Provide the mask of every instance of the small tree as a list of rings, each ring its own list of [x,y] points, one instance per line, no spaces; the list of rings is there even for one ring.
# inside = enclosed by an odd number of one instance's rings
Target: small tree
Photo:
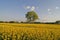
[[[37,16],[36,12],[32,11],[28,12],[27,12],[26,16],[27,20],[27,22],[32,22],[38,19],[38,14]]]
[[[60,24],[60,20],[59,20],[55,22],[58,24]]]
[[[17,23],[14,21],[9,21],[9,23]]]

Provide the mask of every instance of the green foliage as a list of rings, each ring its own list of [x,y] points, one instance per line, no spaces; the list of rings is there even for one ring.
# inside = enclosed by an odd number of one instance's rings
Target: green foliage
[[[57,23],[55,24],[60,24],[60,20],[59,20],[55,22]]]
[[[7,23],[20,23],[17,21],[10,21]],[[5,23],[6,23],[6,22],[5,21]]]
[[[32,22],[38,19],[38,14],[37,16],[36,12],[32,11],[28,12],[27,11],[26,17],[28,22]]]
[[[4,21],[0,21],[0,23],[4,23]]]

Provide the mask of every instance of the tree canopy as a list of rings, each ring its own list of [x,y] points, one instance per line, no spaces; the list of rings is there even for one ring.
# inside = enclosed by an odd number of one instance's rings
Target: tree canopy
[[[28,13],[27,11],[26,17],[28,22],[32,22],[38,19],[38,17],[37,13],[33,11],[29,11]]]

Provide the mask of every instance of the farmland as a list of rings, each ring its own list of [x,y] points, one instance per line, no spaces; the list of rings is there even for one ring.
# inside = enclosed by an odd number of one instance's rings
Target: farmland
[[[60,25],[58,24],[24,24],[10,23],[0,23],[0,40],[60,40]]]

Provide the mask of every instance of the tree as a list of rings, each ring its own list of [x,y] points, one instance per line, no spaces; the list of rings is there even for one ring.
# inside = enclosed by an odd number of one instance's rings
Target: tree
[[[60,20],[59,20],[55,22],[58,24],[60,24]]]
[[[32,11],[28,11],[30,12],[27,12],[26,16],[27,20],[27,22],[32,22],[38,19],[38,14],[37,16],[36,12]]]
[[[9,21],[9,23],[17,23],[14,21]]]

